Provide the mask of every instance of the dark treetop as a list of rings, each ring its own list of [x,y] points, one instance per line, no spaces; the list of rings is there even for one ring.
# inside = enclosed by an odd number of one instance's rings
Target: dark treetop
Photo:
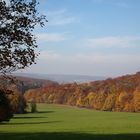
[[[19,69],[23,69],[35,63],[35,60],[38,54],[35,51],[36,46],[37,48],[36,39],[32,32],[34,30],[35,26],[39,24],[42,27],[46,21],[47,22],[46,18],[44,15],[40,15],[37,11],[37,4],[38,4],[36,0],[10,0],[8,1],[0,0],[0,73],[6,74],[7,73],[15,71]]]

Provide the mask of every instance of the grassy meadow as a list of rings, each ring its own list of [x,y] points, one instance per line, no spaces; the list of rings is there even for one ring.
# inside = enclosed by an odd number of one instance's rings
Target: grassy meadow
[[[113,140],[140,140],[140,113],[134,113],[114,112],[110,112],[96,111],[88,109],[79,108],[62,105],[38,104],[37,108],[39,113],[29,113],[21,115],[19,114],[14,116],[14,117],[10,122],[6,122],[0,123],[0,140],[29,140],[27,139],[34,140],[76,140]]]

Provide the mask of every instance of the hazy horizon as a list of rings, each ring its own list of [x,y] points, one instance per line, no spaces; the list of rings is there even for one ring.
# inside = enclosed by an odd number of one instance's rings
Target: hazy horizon
[[[45,28],[41,28],[37,27],[35,33],[37,37],[38,47],[37,52],[41,52],[37,60],[37,64],[32,66],[22,72],[29,73],[56,74],[67,74],[101,76],[115,77],[127,74],[134,74],[140,70],[139,59],[140,61],[140,27],[139,29],[140,21],[139,16],[140,10],[139,6],[140,2],[139,0],[86,0],[60,0],[62,1],[54,0],[41,0],[38,9],[41,14],[45,14],[49,22],[46,24]]]
[[[33,76],[38,75],[43,75],[41,76],[45,75],[49,75],[52,76],[50,75],[56,76],[54,75],[58,76],[62,76],[60,75],[65,76],[84,76],[91,77],[89,76],[94,77],[103,77],[107,79],[108,78],[115,78],[124,76],[129,75],[133,75],[137,73],[138,72],[140,71],[138,71],[130,73],[126,73],[118,75],[95,75],[97,74],[93,75],[81,74],[73,74],[69,73],[65,74],[66,73],[62,74],[64,73],[60,74],[56,73],[40,73],[34,72],[22,71],[18,71],[12,74],[14,75],[18,74],[16,75],[22,75],[20,76],[25,75],[35,75]]]

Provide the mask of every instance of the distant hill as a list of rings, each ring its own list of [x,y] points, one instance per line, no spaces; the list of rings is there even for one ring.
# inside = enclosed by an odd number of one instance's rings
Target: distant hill
[[[109,78],[105,80],[97,81],[86,83],[76,84],[78,83],[68,84],[61,84],[56,86],[52,86],[40,88],[33,90],[28,90],[25,94],[25,98],[29,101],[35,98],[36,102],[47,103],[66,104],[74,106],[90,108],[98,110],[111,111],[117,111],[136,112],[140,112],[140,72],[139,72],[133,75],[127,75],[119,77],[113,79]]]
[[[58,84],[57,82],[45,79],[40,79],[28,77],[22,76],[15,76],[14,74],[13,78],[15,82],[13,83],[9,83],[12,84],[16,85],[19,91],[23,93],[28,90],[30,89],[34,89],[44,87],[58,85]],[[0,83],[4,81],[3,80],[1,76],[0,79]],[[6,79],[4,79],[5,81],[6,83]]]
[[[37,78],[39,79],[35,78],[28,77],[22,76],[16,76],[16,79],[23,82],[28,83],[33,83],[40,84],[42,86],[48,86],[56,84],[59,84],[56,82],[51,80],[43,79]]]
[[[60,74],[62,75],[58,74],[37,74],[21,73],[16,73],[15,75],[19,76],[32,77],[30,78],[45,79],[55,81],[61,83],[74,83],[72,82],[82,83],[94,81],[107,79],[105,78],[107,77],[100,76],[96,76],[80,75],[64,75]]]

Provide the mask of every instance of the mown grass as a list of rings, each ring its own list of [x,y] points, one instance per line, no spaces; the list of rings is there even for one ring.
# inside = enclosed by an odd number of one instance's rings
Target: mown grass
[[[34,140],[45,140],[43,139],[52,140],[91,140],[107,140],[140,140],[140,114],[138,113],[107,112],[97,111],[86,109],[80,109],[78,108],[61,105],[51,105],[39,104],[38,107],[38,113],[33,113],[35,114],[30,113],[22,115],[15,115],[13,119],[9,122],[5,122],[0,124],[0,140],[23,140],[27,139]]]

